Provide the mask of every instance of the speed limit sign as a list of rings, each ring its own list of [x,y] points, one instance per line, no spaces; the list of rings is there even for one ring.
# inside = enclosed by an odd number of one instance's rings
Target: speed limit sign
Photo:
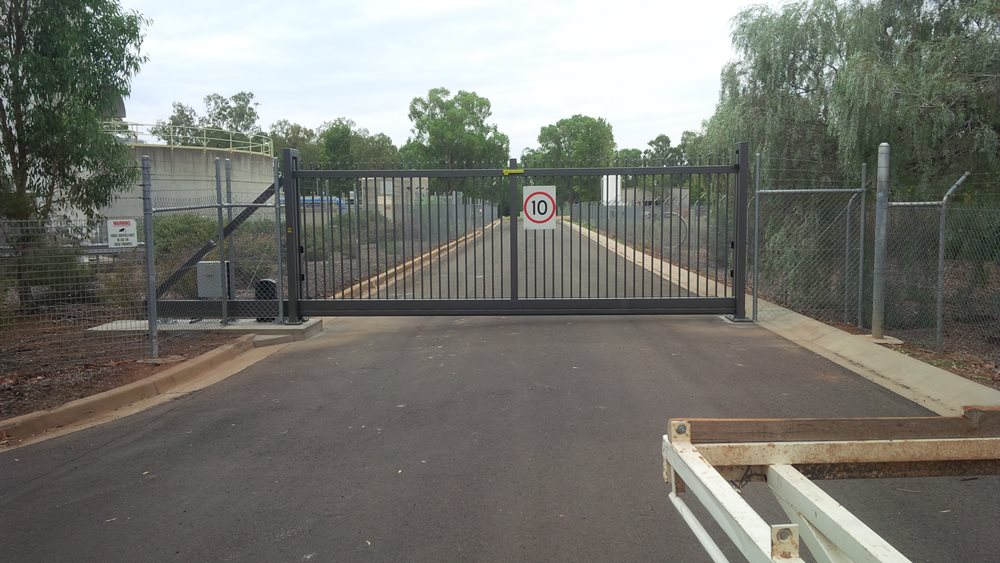
[[[523,186],[523,204],[522,208],[524,228],[530,230],[555,229],[557,208],[556,203],[556,186]]]

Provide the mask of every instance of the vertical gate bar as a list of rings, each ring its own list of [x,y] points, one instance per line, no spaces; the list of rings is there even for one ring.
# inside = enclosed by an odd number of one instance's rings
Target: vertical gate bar
[[[468,201],[465,197],[465,192],[463,189],[462,208],[463,221],[462,226],[463,248],[463,257],[465,265],[464,271],[465,289],[465,298],[469,299],[469,279],[470,275],[469,268],[469,244],[471,232],[469,228],[469,219],[468,217],[469,205]]]
[[[740,142],[738,146],[738,167],[736,189],[736,198],[734,210],[735,216],[735,233],[734,278],[733,288],[736,305],[735,319],[742,320],[746,318],[746,294],[745,290],[746,280],[747,203],[749,183],[749,154],[750,146],[748,142]]]
[[[412,176],[408,180],[408,187],[404,188],[402,184],[403,180],[401,178],[401,189],[400,232],[402,252],[402,257],[401,264],[404,264],[402,281],[403,291],[403,298],[406,299],[407,291],[407,279],[412,278],[412,274],[416,268],[416,263],[411,264],[410,268],[404,267],[407,263],[416,258],[411,254],[407,258],[407,240],[406,199],[408,192],[410,195],[410,202],[411,232],[412,230]]]
[[[299,312],[299,301],[301,278],[299,216],[297,171],[299,154],[297,150],[285,148],[282,152],[282,186],[285,196],[286,226],[286,263],[288,286],[288,324],[301,324],[301,319]]]
[[[752,320],[757,323],[758,317],[758,300],[759,278],[759,256],[760,234],[760,188],[761,156],[758,151],[755,156],[754,182],[755,186],[754,207],[754,247],[753,254],[754,258],[753,271],[752,315]]]
[[[695,232],[695,296],[700,296],[701,292],[700,281],[702,277],[700,257],[701,257],[701,241],[700,237],[702,224],[701,217],[702,198],[705,194],[701,194],[698,200],[695,204],[695,217],[696,221]],[[710,267],[708,262],[709,258],[708,254],[709,242],[706,240],[706,268],[704,277],[706,281],[705,296],[708,296],[708,286],[707,288]],[[706,230],[706,239],[708,238],[710,227],[708,212],[706,218]],[[690,285],[687,293],[690,295]],[[689,274],[689,284],[690,284],[690,272]],[[704,176],[700,179],[704,180]]]
[[[416,259],[418,255],[416,253],[416,236],[414,232],[414,228],[418,220],[423,223],[423,214],[419,211],[415,211],[414,200],[415,196],[419,194],[419,184],[416,193],[412,189],[412,178],[411,180],[410,201],[410,226],[409,230],[410,248],[410,254],[412,259]],[[416,300],[417,267],[414,267],[411,273],[411,297]],[[420,276],[421,282],[423,277],[421,272]]]
[[[583,269],[583,248],[584,244],[583,239],[583,227],[584,223],[583,218],[583,208],[584,202],[581,202],[580,207],[580,219],[581,229],[578,234],[578,259],[580,271],[578,273],[579,282],[578,283],[579,286],[578,295],[581,299],[584,295],[583,288],[583,278],[584,274]]]
[[[473,298],[478,297],[478,288],[477,284],[478,274],[478,251],[477,247],[478,239],[477,221],[478,209],[478,205],[477,200],[473,199],[473,221],[472,230],[473,270],[473,277],[472,281],[473,291]],[[473,183],[476,183],[473,178]]]
[[[313,257],[315,260],[315,249],[322,251],[322,241],[317,241],[316,230],[316,207],[315,203],[318,190],[318,180],[313,179],[310,184],[312,195],[310,196],[309,211],[306,216],[311,215],[310,227],[311,235],[308,246],[311,246],[313,250]],[[321,261],[319,268],[313,263],[311,269],[313,277],[313,283],[311,288],[309,285],[309,279],[306,280],[306,296],[313,294],[314,298],[318,287],[318,270],[324,267]],[[307,253],[305,265],[308,269],[310,266]],[[305,205],[305,199],[303,199],[303,205]],[[305,206],[302,211],[305,213]]]
[[[857,324],[857,328],[863,329],[863,303],[864,281],[866,217],[867,195],[867,163],[862,163],[861,168],[861,189],[863,190],[860,205],[859,228],[859,240],[858,251],[859,255],[858,276]]]
[[[148,349],[150,358],[158,358],[158,323],[155,254],[154,221],[151,176],[151,158],[144,154],[141,158],[141,177],[143,200],[143,221],[145,260],[147,279],[146,294]]]
[[[526,289],[528,284],[527,273],[531,271],[531,276],[532,292],[531,297],[538,298],[538,270],[537,266],[538,258],[538,232],[533,230],[530,234],[532,247],[530,253],[527,247],[527,241],[529,234],[526,228],[525,233],[526,247],[526,269],[525,267],[526,278]],[[529,263],[527,258],[530,254],[531,259]]]
[[[338,189],[337,221],[338,233],[338,247],[340,258],[340,266],[339,270],[340,280],[336,289],[333,293],[339,293],[345,288],[344,281],[344,248],[343,226],[344,212],[344,198]],[[336,283],[336,278],[333,279]]]
[[[305,249],[303,242],[306,238],[307,232],[307,228],[305,227],[306,219],[304,204],[302,196],[302,183],[297,181],[297,191],[298,197],[296,201],[296,212],[298,219],[298,224],[297,229],[299,233],[298,239],[299,245],[298,259],[300,262],[300,297],[308,297],[308,291],[309,287],[308,283],[309,264],[306,260]]]
[[[718,296],[718,275],[719,271],[718,248],[719,238],[718,234],[719,216],[719,187],[715,184],[716,176],[714,173],[707,176],[709,186],[705,218],[706,228],[706,275],[714,266],[714,273],[710,276],[706,276],[706,286],[704,290],[705,296],[709,296],[709,283],[715,281],[715,296]],[[715,198],[715,237],[712,236],[713,228],[712,216],[713,212],[713,202],[712,197],[713,191]],[[714,164],[711,154],[708,159],[708,165]]]
[[[734,193],[730,198],[730,187],[738,188],[738,178],[735,185],[730,173],[722,176],[726,185],[726,196],[727,200],[725,208],[726,218],[725,222],[726,228],[725,232],[727,239],[731,231],[734,236],[732,245],[726,243],[726,259],[724,271],[723,286],[725,296],[728,286],[729,272],[734,271],[733,279],[735,275],[737,257],[735,239],[735,234],[738,229],[736,224],[741,215],[744,219],[744,227],[746,223],[746,216],[748,208],[739,208],[738,193]],[[749,161],[748,159],[747,182],[747,189],[749,186]],[[750,200],[744,197],[743,201],[746,206]],[[729,249],[733,250],[732,259],[730,259]],[[744,232],[744,246],[746,243],[746,232]],[[742,251],[745,258],[745,245]],[[742,283],[745,290],[745,278]],[[731,288],[735,290],[735,283]]]
[[[354,260],[356,255],[359,260],[359,282],[360,280],[360,234],[356,228],[356,224],[359,225],[357,217],[358,205],[357,190],[348,190],[348,242],[350,249],[348,256],[350,299],[355,299],[355,293]],[[353,197],[350,192],[353,192]]]
[[[610,293],[611,286],[610,279],[610,271],[613,258],[610,246],[610,207],[609,203],[610,199],[610,176],[605,178],[605,186],[604,195],[602,203],[604,207],[604,229],[603,233],[605,238],[605,297],[612,297]],[[600,229],[597,236],[600,238]],[[620,179],[618,184],[620,187]]]
[[[665,217],[669,217],[669,215],[664,215],[663,210],[667,200],[666,190],[670,187],[666,185],[666,175],[660,174],[661,189],[660,208],[659,249],[660,279],[659,282],[659,297],[663,299],[664,271],[664,267],[667,263],[667,257],[663,247],[664,237],[664,223]],[[668,293],[669,291],[669,283],[668,285]]]
[[[673,297],[673,292],[674,286],[672,272],[673,274],[673,266],[675,259],[673,245],[673,229],[675,221],[673,211],[673,196],[674,194],[672,176],[667,176],[671,178],[669,187],[670,191],[668,218],[670,223],[667,227],[667,247],[668,267],[671,281],[667,284],[668,292],[668,297]],[[688,181],[681,185],[687,185],[690,192],[691,180],[689,175]],[[680,202],[678,208],[677,217],[680,218]],[[682,190],[678,190],[681,194],[683,200]]]
[[[637,278],[641,276],[641,272],[637,273],[636,252],[638,244],[638,224],[639,220],[637,216],[637,206],[636,198],[638,195],[638,183],[637,188],[633,190],[632,213],[632,229],[631,252],[632,288],[631,297],[635,298],[639,297],[636,292],[637,286]]]
[[[687,251],[686,255],[687,267],[687,297],[691,297],[691,247],[692,243],[691,226],[696,222],[692,219],[691,210],[693,195],[689,193],[688,202],[688,214],[689,220],[687,242]],[[694,233],[698,241],[696,249],[700,258],[700,207],[696,206],[696,216],[693,218],[698,222],[694,227]],[[704,173],[697,174],[699,192],[704,192]],[[701,276],[700,263],[697,263],[695,272],[696,276]],[[698,199],[699,205],[703,194],[699,193]],[[701,157],[698,157],[698,163],[701,164]]]
[[[392,193],[391,197],[392,205],[392,240],[393,254],[391,266],[393,273],[391,284],[393,284],[393,299],[399,299],[399,284],[398,282],[400,270],[396,268],[397,264],[404,267],[405,262],[399,261],[398,250],[398,233],[397,206],[396,196],[398,192],[402,191],[403,183],[403,177],[398,177],[400,190],[397,190],[396,183],[397,177],[392,177]]]
[[[424,194],[420,194],[420,255],[424,256],[424,231],[427,230],[427,252],[430,253],[434,247],[432,243],[431,227],[434,226],[434,210],[437,206],[431,207],[431,179],[427,178],[427,224],[424,223],[424,214],[423,210],[424,202]],[[427,260],[427,279],[428,277],[427,289],[431,299],[434,299],[434,262],[437,262],[438,286],[438,297],[441,298],[441,253],[438,251],[437,260]],[[423,266],[420,267],[420,298],[424,299]],[[438,219],[441,220],[441,213],[439,209],[438,214]]]
[[[282,253],[281,210],[281,191],[280,168],[279,160],[272,157],[273,179],[274,215],[275,227],[274,229],[276,254],[276,295],[278,312],[274,322],[279,323],[284,323],[284,299]]]
[[[646,191],[648,188],[648,176],[642,174],[642,184],[643,202],[642,209],[643,213],[642,224],[642,244],[641,248],[642,262],[642,267],[641,296],[646,297],[645,291],[646,265],[647,254],[646,243],[647,226],[646,223]],[[650,264],[650,294],[652,294],[653,279],[652,264]],[[651,244],[650,249],[651,252]]]
[[[365,208],[365,242],[366,272],[365,276],[367,291],[365,294],[365,299],[371,299],[371,218],[371,211],[370,207],[368,183],[367,179],[361,178],[360,185]]]
[[[500,260],[500,270],[499,274],[500,288],[500,297],[503,298],[505,283],[503,256],[503,243],[504,239],[503,232],[502,199],[502,195],[498,197],[497,208],[499,224],[499,238]],[[500,181],[502,186],[502,180],[498,180]]]
[[[621,258],[622,276],[622,297],[628,297],[628,270],[629,266],[628,257],[628,246],[629,242],[628,235],[628,201],[625,201],[621,209],[622,219],[622,231],[615,234],[620,237],[618,241],[621,245],[622,254]]]
[[[448,268],[448,275],[444,277],[448,278],[448,299],[455,299],[451,292],[451,206],[452,193],[446,192],[444,200],[445,204],[444,213],[444,241],[445,247],[448,251],[447,255],[447,261],[445,264]],[[456,262],[455,267],[459,266]]]
[[[567,256],[567,266],[569,281],[569,295],[571,299],[573,296],[573,277],[574,270],[572,262],[573,254],[573,241],[574,233],[571,228],[568,238],[568,248],[569,252]],[[570,177],[566,191],[569,195],[570,203],[570,223],[572,227],[574,225],[573,216],[573,212],[576,205],[574,199],[572,191],[572,182]],[[580,226],[582,229],[582,224]]]
[[[420,199],[421,233],[423,232],[423,214],[422,210],[424,201],[426,198],[427,211],[428,252],[438,248],[438,262],[437,269],[438,293],[440,299],[443,286],[447,283],[449,288],[446,298],[450,298],[450,277],[442,278],[446,267],[450,276],[450,251],[447,247],[448,232],[445,233],[445,246],[442,250],[441,229],[441,210],[440,193],[435,196],[434,205],[432,206],[430,187],[430,178],[427,178],[428,186],[425,199],[422,194]],[[446,264],[442,267],[440,260],[443,255]],[[433,271],[428,271],[427,276],[433,276]],[[424,276],[423,268],[421,270],[421,281]],[[422,248],[423,239],[421,234],[420,244]],[[447,206],[445,209],[447,223]],[[436,210],[436,222],[434,215]],[[423,255],[423,249],[420,254]]]
[[[219,268],[220,280],[221,313],[222,317],[221,324],[224,326],[228,324],[228,306],[230,281],[228,274],[228,267],[225,249],[226,245],[225,236],[225,227],[223,213],[223,203],[221,169],[221,159],[216,157],[214,161],[215,165],[216,206],[217,214]]]
[[[516,179],[516,175],[509,175],[509,182],[508,193],[510,201],[510,230],[509,234],[510,240],[510,272],[511,300],[518,301],[518,267],[517,214],[519,210],[519,200],[517,192]],[[514,170],[517,166],[517,159],[511,158],[509,161],[509,168]]]
[[[618,229],[618,218],[621,214],[622,194],[622,188],[620,182],[618,185],[618,192],[615,196],[615,280],[615,299],[622,297],[618,293],[618,264],[622,261],[618,259],[618,245],[622,238]],[[611,231],[611,223],[609,219],[608,224],[608,231]]]
[[[591,204],[597,206],[597,224],[590,227],[591,231],[597,235],[597,245],[595,249],[592,241],[586,248],[594,248],[594,262],[595,266],[594,271],[598,274],[595,276],[597,279],[596,297],[601,297],[601,243],[601,201],[596,201]]]
[[[328,206],[329,180],[323,180],[321,185],[320,180],[316,180],[317,187],[322,186],[320,204],[320,227],[323,259],[322,298],[328,296],[328,278],[331,280],[333,275],[332,250],[328,255],[326,245],[327,237],[326,222],[327,208],[333,206]],[[331,248],[332,246],[332,237],[331,239]],[[317,284],[317,291],[319,289]]]
[[[388,255],[389,246],[388,233],[388,205],[386,195],[386,180],[392,179],[383,177],[381,180],[381,190],[376,184],[376,263],[377,269],[376,290],[380,299],[388,299],[388,271],[391,265]],[[381,197],[382,229],[382,245],[379,244],[378,231],[379,197]],[[378,255],[381,249],[382,255],[382,261],[379,261]],[[385,296],[382,295],[382,285],[385,284]]]
[[[558,263],[559,267],[559,298],[565,298],[565,276],[566,272],[565,261],[565,226],[564,216],[565,202],[561,202],[563,206],[559,211],[558,231],[559,241],[559,259]],[[561,201],[558,198],[558,185],[556,188],[557,197],[557,201]],[[553,286],[553,292],[556,290]]]

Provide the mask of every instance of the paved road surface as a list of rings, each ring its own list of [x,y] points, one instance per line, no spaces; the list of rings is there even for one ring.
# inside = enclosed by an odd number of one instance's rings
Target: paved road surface
[[[649,267],[642,267],[642,254],[638,252],[625,258],[616,254],[605,245],[594,241],[565,223],[560,223],[557,229],[521,232],[518,247],[518,294],[521,299],[542,298],[672,297],[694,295],[664,279]],[[349,298],[369,297],[379,299],[502,299],[511,297],[509,223],[493,222],[477,236],[464,239],[439,259],[420,263],[412,269],[391,278],[373,278],[347,294]],[[699,292],[707,296],[724,296],[725,287],[713,284]],[[716,272],[701,263],[702,273]]]
[[[415,318],[331,319],[323,336],[296,344],[222,383],[118,422],[0,454],[0,524],[3,561],[306,561],[704,561],[706,556],[668,502],[661,478],[660,441],[668,416],[832,416],[921,415],[928,412],[758,327],[728,324],[715,317],[628,317]],[[824,482],[839,500],[916,561],[995,561],[1000,543],[1000,479],[968,479]],[[751,485],[745,493],[755,505],[768,497],[760,485]],[[765,517],[776,523],[782,520],[772,503],[764,505]]]

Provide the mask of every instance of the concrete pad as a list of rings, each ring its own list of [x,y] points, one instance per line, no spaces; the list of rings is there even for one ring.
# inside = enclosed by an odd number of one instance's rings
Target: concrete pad
[[[161,320],[156,327],[160,331],[175,332],[192,331],[216,331],[263,335],[290,335],[294,341],[303,340],[310,338],[321,332],[323,323],[322,319],[315,318],[306,320],[299,324],[278,324],[266,322],[258,322],[253,319],[235,319],[225,326],[221,325],[221,319],[179,319]],[[88,333],[132,333],[148,331],[148,322],[144,320],[118,320],[88,329]]]
[[[277,335],[279,334],[265,334],[263,335],[255,335],[252,340],[254,348],[259,348],[274,345],[293,342],[293,336],[290,334]]]

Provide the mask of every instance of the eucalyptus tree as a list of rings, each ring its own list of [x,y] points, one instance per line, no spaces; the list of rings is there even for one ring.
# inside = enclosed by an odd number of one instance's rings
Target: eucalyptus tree
[[[615,160],[616,150],[612,126],[603,118],[577,114],[542,127],[538,136],[539,148],[526,150],[522,156],[526,166],[535,167],[595,167],[610,166]],[[563,201],[572,202],[578,200],[591,201],[599,198],[601,178],[596,176],[590,177],[576,177],[574,186],[560,186],[558,197]]]
[[[71,208],[92,216],[135,180],[135,165],[129,150],[103,128],[102,121],[113,113],[112,108],[130,92],[131,80],[146,59],[140,52],[146,20],[136,12],[124,10],[115,0],[27,0],[0,2],[0,141],[0,219],[44,219]]]

